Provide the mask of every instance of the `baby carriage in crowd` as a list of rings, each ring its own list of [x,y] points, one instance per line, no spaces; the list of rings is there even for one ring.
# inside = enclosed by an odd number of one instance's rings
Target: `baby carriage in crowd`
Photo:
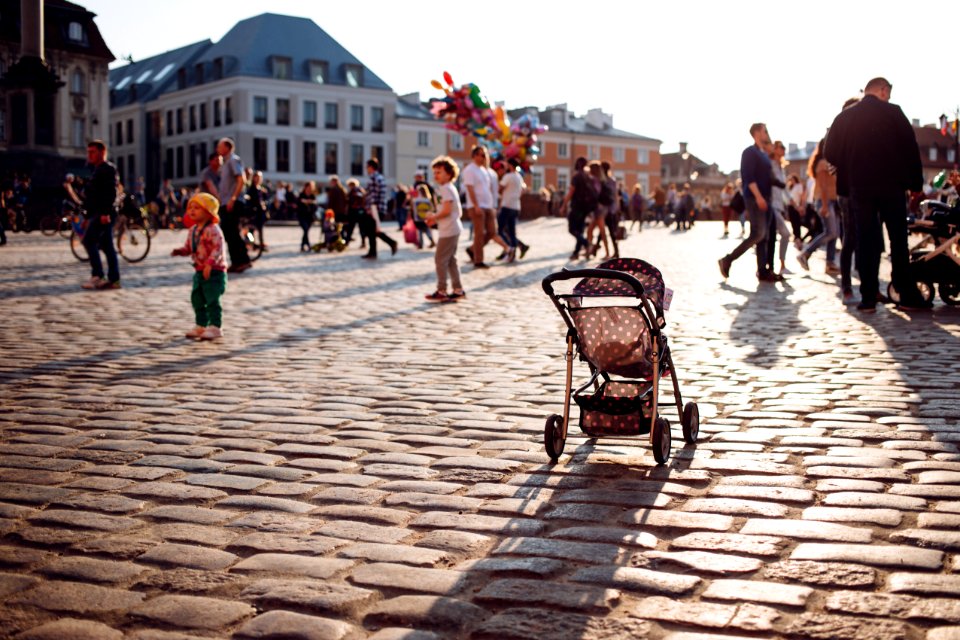
[[[684,440],[691,444],[696,441],[699,430],[699,411],[696,402],[683,403],[667,339],[662,330],[666,323],[663,314],[665,287],[659,270],[640,259],[613,259],[593,269],[565,270],[549,275],[542,282],[543,288],[562,316],[568,328],[566,339],[566,379],[563,414],[550,416],[546,421],[544,439],[546,451],[553,462],[557,461],[564,447],[569,427],[571,398],[580,406],[580,429],[589,437],[608,436],[621,437],[648,434],[657,463],[665,464],[671,453],[671,434],[669,421],[658,414],[658,396],[661,377],[670,375]],[[588,364],[591,376],[585,384],[573,390],[573,362],[577,356]],[[554,282],[579,280],[569,294],[554,293]]]
[[[960,203],[950,205],[934,200],[926,200],[920,203],[920,217],[910,223],[908,227],[911,234],[922,234],[922,240],[910,247],[909,276],[915,284],[925,302],[932,302],[934,294],[934,284],[936,284],[941,298],[947,305],[960,305]],[[900,297],[892,282],[888,287],[888,297],[894,302],[898,302]]]
[[[321,222],[321,229],[323,236],[323,243],[314,246],[314,251],[318,252],[325,249],[331,252],[342,252],[347,246],[342,236],[342,224],[335,221],[335,212],[331,209],[327,209]]]

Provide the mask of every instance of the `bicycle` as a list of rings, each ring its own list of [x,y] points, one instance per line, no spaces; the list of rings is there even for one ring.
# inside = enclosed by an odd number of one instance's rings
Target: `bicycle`
[[[239,225],[240,235],[246,246],[247,252],[251,262],[255,261],[263,254],[263,244],[261,231],[256,222],[254,217],[246,214],[241,214],[238,221]]]
[[[128,215],[120,214],[117,218],[113,228],[118,254],[128,263],[138,263],[145,259],[149,252],[151,244],[150,236],[142,220],[138,220]],[[83,243],[83,236],[85,229],[82,220],[84,213],[82,209],[78,209],[78,214],[71,220],[70,246],[72,254],[80,261],[89,261],[89,256]]]
[[[50,213],[42,217],[39,223],[39,227],[42,234],[48,236],[53,236],[59,233],[62,238],[69,238],[70,232],[72,228],[72,219],[73,213],[79,206],[70,200],[63,200],[60,214]]]

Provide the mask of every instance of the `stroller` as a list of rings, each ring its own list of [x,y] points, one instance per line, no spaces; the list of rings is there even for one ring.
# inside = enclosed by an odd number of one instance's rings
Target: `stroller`
[[[921,234],[921,240],[909,248],[909,274],[925,302],[932,302],[934,294],[934,285],[936,283],[941,299],[950,306],[960,305],[960,204],[952,206],[933,200],[926,200],[920,203],[921,217],[909,223],[908,229],[911,234]],[[892,282],[888,287],[888,297],[894,302],[899,302],[900,296]]]
[[[546,452],[555,463],[563,451],[569,427],[571,398],[580,406],[580,428],[588,437],[648,435],[657,464],[665,464],[671,453],[670,421],[658,414],[658,395],[661,376],[670,375],[684,440],[691,445],[696,441],[699,430],[699,409],[695,402],[683,403],[667,339],[662,330],[666,323],[663,314],[665,287],[659,270],[640,259],[612,259],[593,269],[566,270],[548,275],[542,282],[543,288],[562,316],[568,328],[566,339],[566,379],[563,415],[552,414],[545,423],[544,441]],[[574,360],[577,356],[588,365],[592,377],[575,391],[572,385]],[[580,280],[567,295],[555,293],[554,282]],[[631,303],[620,306],[611,306],[614,297]]]
[[[346,249],[346,243],[342,236],[342,223],[336,222],[334,211],[327,208],[321,221],[321,229],[323,236],[323,242],[315,245],[312,247],[315,252],[319,252],[325,249],[330,252],[341,252]]]

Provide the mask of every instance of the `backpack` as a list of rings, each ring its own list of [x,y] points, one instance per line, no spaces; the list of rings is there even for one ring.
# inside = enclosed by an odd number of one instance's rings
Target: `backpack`
[[[614,204],[615,195],[611,181],[607,180],[601,181],[601,189],[598,198],[599,203],[608,207]]]
[[[574,192],[573,204],[575,210],[579,213],[591,213],[596,209],[597,203],[597,194],[593,187],[589,178],[585,174],[581,173],[574,176],[573,180]]]
[[[738,214],[742,214],[745,209],[745,202],[741,191],[737,190],[732,198],[729,206]]]

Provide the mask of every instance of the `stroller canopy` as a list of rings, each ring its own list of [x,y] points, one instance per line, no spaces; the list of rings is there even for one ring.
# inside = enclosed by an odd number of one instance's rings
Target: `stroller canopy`
[[[655,307],[658,313],[662,311],[662,304],[665,287],[661,272],[655,267],[640,259],[630,258],[618,258],[601,263],[597,268],[614,270],[627,273],[635,277],[643,284],[646,296]],[[635,297],[635,292],[627,283],[618,280],[599,278],[585,278],[578,283],[573,290],[573,294],[587,297],[612,296]]]

